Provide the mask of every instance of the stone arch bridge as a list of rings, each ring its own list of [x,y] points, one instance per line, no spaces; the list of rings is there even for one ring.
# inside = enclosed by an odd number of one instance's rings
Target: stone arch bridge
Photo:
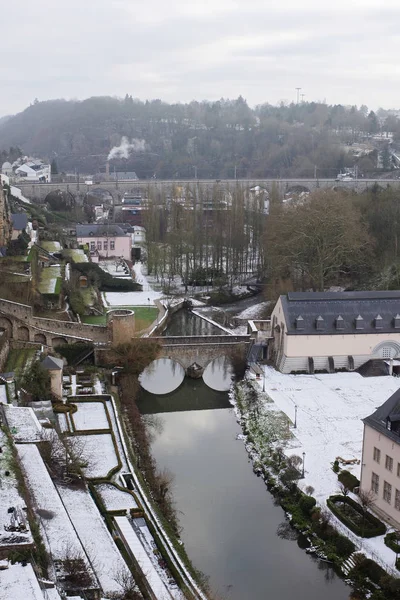
[[[134,335],[134,311],[112,310],[107,316],[107,325],[92,325],[81,323],[44,318],[35,316],[31,306],[0,299],[0,331],[4,331],[9,339],[13,342],[21,342],[45,345],[50,348],[60,345],[78,343],[93,343],[98,346],[105,346],[113,342],[120,343],[129,339]]]
[[[186,375],[190,376],[200,377],[209,363],[220,357],[226,357],[230,358],[237,357],[246,360],[250,349],[254,340],[248,335],[214,335],[212,336],[174,336],[156,337],[151,339],[159,342],[162,346],[162,348],[159,358],[169,358],[179,363],[185,370]]]

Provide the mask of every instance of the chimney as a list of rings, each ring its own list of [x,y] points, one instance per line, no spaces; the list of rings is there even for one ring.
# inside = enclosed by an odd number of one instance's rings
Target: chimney
[[[108,161],[106,163],[106,180],[108,181],[110,178],[110,165]]]

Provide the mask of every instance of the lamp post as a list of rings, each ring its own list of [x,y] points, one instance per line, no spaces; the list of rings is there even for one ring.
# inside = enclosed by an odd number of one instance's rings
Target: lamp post
[[[297,428],[297,405],[295,405],[295,413],[294,428]]]
[[[263,392],[265,392],[265,371],[263,368]]]
[[[306,454],[303,450],[302,456],[303,456],[302,473],[302,477],[304,480],[305,474],[305,454]]]

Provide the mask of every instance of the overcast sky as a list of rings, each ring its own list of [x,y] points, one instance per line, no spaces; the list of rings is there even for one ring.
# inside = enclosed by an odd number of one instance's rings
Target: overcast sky
[[[128,93],[141,99],[160,98],[168,102],[243,97],[252,105],[264,102],[276,103],[282,100],[296,100],[296,87],[302,87],[305,100],[389,108],[400,107],[399,85],[400,63],[400,2],[396,0],[246,0],[20,0],[7,3],[7,9],[2,11],[2,24],[0,40],[0,115],[16,113],[30,104],[36,97],[40,100],[64,97],[81,99],[94,95],[110,95],[123,96]]]

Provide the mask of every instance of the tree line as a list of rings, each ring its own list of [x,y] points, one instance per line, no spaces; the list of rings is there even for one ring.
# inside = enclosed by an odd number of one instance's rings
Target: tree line
[[[284,289],[322,291],[332,286],[340,286],[349,289],[397,289],[400,285],[400,192],[393,188],[375,186],[361,194],[346,190],[320,189],[310,193],[293,193],[286,199],[281,197],[276,187],[271,189],[267,203],[265,194],[252,192],[238,184],[229,189],[222,190],[217,186],[207,191],[199,185],[173,191],[171,195],[149,189],[144,219],[147,232],[147,253],[148,271],[159,279],[167,290],[180,278],[188,285],[209,285],[230,287],[248,280],[253,276],[268,286],[272,295]]]
[[[183,179],[198,177],[203,179],[242,178],[312,177],[316,169],[319,177],[333,177],[342,169],[358,164],[360,173],[369,174],[377,170],[377,149],[372,145],[368,154],[361,156],[347,152],[345,147],[367,139],[379,132],[393,132],[396,145],[400,138],[400,122],[393,112],[380,110],[376,112],[370,110],[364,105],[360,107],[308,102],[273,105],[267,103],[251,108],[241,96],[235,100],[224,99],[214,102],[197,102],[169,104],[160,100],[140,101],[127,94],[125,99],[110,97],[95,97],[82,101],[55,100],[35,103],[22,112],[0,123],[0,150],[10,146],[51,161],[57,155],[57,171],[62,172],[94,174],[105,170],[105,163],[111,148],[119,145],[123,136],[144,141],[139,151],[131,152],[130,157],[111,160],[111,171],[135,171],[140,178]]]

